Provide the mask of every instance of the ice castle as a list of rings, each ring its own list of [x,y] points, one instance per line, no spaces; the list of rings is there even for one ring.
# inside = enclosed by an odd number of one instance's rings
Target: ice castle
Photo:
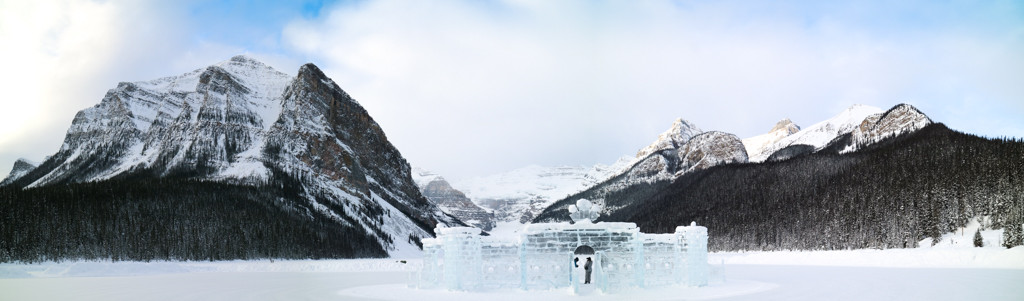
[[[602,209],[586,200],[578,200],[576,206],[569,206],[570,216],[576,223],[543,223],[526,225],[516,240],[503,240],[490,237],[480,237],[480,229],[467,227],[435,228],[436,238],[423,240],[424,255],[422,268],[417,277],[417,286],[421,288],[444,288],[452,290],[476,290],[496,288],[520,288],[526,290],[561,288],[569,287],[578,292],[583,283],[583,265],[588,256],[594,261],[591,285],[604,292],[615,292],[628,287],[649,287],[669,285],[705,286],[708,282],[709,270],[707,259],[707,228],[693,224],[676,228],[675,233],[661,234],[641,233],[634,223],[612,222],[592,222]]]

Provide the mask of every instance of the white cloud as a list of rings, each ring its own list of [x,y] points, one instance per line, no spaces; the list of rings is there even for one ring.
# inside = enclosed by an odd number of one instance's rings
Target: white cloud
[[[106,90],[115,87],[117,82],[144,80],[180,73],[211,63],[209,55],[231,56],[218,51],[190,55],[184,50],[189,43],[181,9],[156,3],[140,1],[108,1],[67,0],[63,1],[0,1],[0,67],[0,91],[4,91],[0,104],[0,162],[9,167],[18,156],[39,160],[59,149],[69,124],[77,111],[99,103]]]
[[[90,89],[98,78],[96,72],[105,69],[121,46],[116,36],[119,25],[114,17],[120,12],[112,4],[86,1],[12,1],[3,3],[0,30],[0,65],[5,66],[0,72],[0,88],[5,94],[0,110],[0,143],[5,154],[18,152],[35,159],[41,159],[45,152],[27,152],[45,144],[55,151],[62,135],[54,133],[65,129],[75,111],[85,106],[83,91],[94,92],[93,100],[101,97],[102,90]]]
[[[319,19],[294,22],[284,29],[283,39],[294,49],[310,57],[366,106],[409,160],[455,178],[510,169],[528,164],[587,164],[609,162],[648,143],[677,117],[687,118],[705,129],[724,130],[748,137],[765,131],[786,116],[805,126],[824,119],[857,102],[886,108],[905,101],[924,107],[960,100],[952,94],[936,98],[933,92],[951,88],[961,93],[991,88],[999,102],[1018,101],[1024,97],[1013,79],[1022,79],[1020,34],[977,37],[978,31],[991,32],[970,24],[962,31],[945,31],[945,23],[962,21],[920,17],[936,30],[901,24],[900,15],[880,20],[876,13],[910,7],[854,7],[843,4],[805,8],[782,8],[725,2],[687,3],[653,1],[633,2],[514,1],[481,3],[469,2],[375,1],[337,7]],[[892,24],[892,29],[876,27],[870,22]],[[935,87],[935,80],[944,80],[949,88]]]

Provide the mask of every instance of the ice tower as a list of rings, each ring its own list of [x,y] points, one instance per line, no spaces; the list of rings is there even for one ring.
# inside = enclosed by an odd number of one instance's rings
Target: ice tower
[[[421,288],[444,288],[452,290],[471,290],[502,287],[517,287],[525,290],[570,287],[577,291],[582,282],[582,262],[588,257],[593,260],[592,285],[605,292],[613,292],[629,287],[648,287],[679,284],[690,286],[704,286],[708,284],[707,241],[707,228],[694,224],[677,227],[675,233],[661,234],[642,234],[634,223],[610,222],[591,222],[598,217],[601,207],[582,199],[568,209],[574,223],[543,223],[526,225],[516,241],[505,241],[479,236],[480,229],[461,227],[435,229],[436,238],[424,240],[424,262],[416,284]]]

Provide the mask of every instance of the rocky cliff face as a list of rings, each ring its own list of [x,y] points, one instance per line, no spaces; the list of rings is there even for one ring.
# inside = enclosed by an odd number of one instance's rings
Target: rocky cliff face
[[[486,231],[492,230],[495,226],[495,215],[474,204],[465,194],[455,189],[443,178],[438,176],[421,187],[424,197],[437,205],[443,211],[456,217],[470,225]]]
[[[865,118],[857,128],[851,132],[852,144],[847,148],[842,151],[844,152],[855,151],[857,148],[871,144],[896,135],[916,131],[932,123],[931,119],[909,104],[898,104],[884,113],[874,114]]]
[[[294,78],[248,57],[236,56],[227,61],[185,74],[144,82],[122,83],[108,92],[100,103],[77,114],[59,151],[35,169],[10,184],[22,187],[41,187],[62,183],[94,182],[119,177],[184,177],[259,187],[286,177],[315,213],[334,219],[341,226],[358,228],[377,238],[384,249],[393,254],[416,247],[419,238],[431,236],[435,224],[461,224],[458,220],[446,214],[422,196],[410,175],[410,166],[365,109],[313,64],[303,65]]]
[[[661,145],[666,147],[650,153],[646,157],[640,158],[626,170],[622,174],[622,180],[627,183],[648,182],[655,180],[669,180],[684,173],[724,163],[741,162],[747,162],[748,158],[744,145],[735,135],[716,131],[702,132],[695,126],[684,121],[677,120],[670,131],[662,134],[656,142],[644,149],[653,149],[652,146]],[[663,143],[665,136],[674,137],[671,144]],[[676,130],[683,130],[674,136],[668,134]],[[688,126],[679,126],[681,123]]]
[[[678,150],[679,162],[677,175],[722,164],[729,163],[745,163],[749,159],[742,142],[737,136],[727,133],[715,131],[709,131],[696,136],[685,144],[686,145]]]

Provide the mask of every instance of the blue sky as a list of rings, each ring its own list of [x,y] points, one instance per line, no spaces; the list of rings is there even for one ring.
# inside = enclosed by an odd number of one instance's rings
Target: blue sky
[[[648,144],[677,118],[687,119],[704,129],[734,133],[742,138],[764,133],[784,117],[806,127],[857,103],[885,108],[908,102],[950,128],[985,136],[1024,137],[1024,36],[1024,4],[1020,1],[297,1],[62,1],[0,1],[0,89],[7,93],[0,101],[0,168],[9,168],[18,157],[40,160],[58,149],[75,112],[98,103],[105,92],[121,81],[140,81],[187,72],[245,53],[293,75],[302,63],[314,62],[366,107],[410,163],[455,179],[494,173],[528,165],[588,165],[611,162]]]

